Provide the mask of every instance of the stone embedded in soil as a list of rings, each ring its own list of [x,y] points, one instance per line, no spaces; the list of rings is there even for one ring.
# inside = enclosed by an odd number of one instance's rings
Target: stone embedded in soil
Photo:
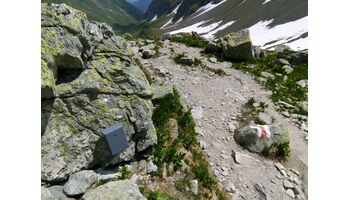
[[[286,194],[292,198],[294,199],[295,197],[295,195],[292,189],[288,189],[287,191],[286,189]]]
[[[289,189],[294,188],[294,184],[289,181],[285,180],[284,179],[283,184],[284,188]]]

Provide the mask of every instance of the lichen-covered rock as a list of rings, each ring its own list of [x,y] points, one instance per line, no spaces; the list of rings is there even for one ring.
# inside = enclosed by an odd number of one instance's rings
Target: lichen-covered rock
[[[287,130],[283,127],[279,125],[274,124],[270,124],[272,125],[263,126],[266,136],[260,129],[260,131],[258,126],[248,125],[235,130],[234,137],[235,141],[243,147],[253,152],[260,153],[261,153],[265,150],[267,150],[273,145],[288,144],[289,142],[289,136]]]
[[[85,193],[82,198],[84,200],[146,200],[146,199],[140,192],[137,186],[134,181],[130,180],[121,180],[119,181],[109,182],[98,187],[90,190]]]
[[[238,32],[234,32],[224,37],[219,39],[218,42],[221,45],[222,51],[225,57],[232,60],[253,60],[254,58],[254,54],[251,39],[250,41],[249,29],[245,29]]]
[[[173,89],[173,87],[169,85],[153,85],[151,91],[152,89],[152,95],[153,93],[152,99],[155,100],[159,100],[169,97],[174,96]]]
[[[83,170],[70,176],[68,181],[64,186],[64,193],[69,196],[74,196],[83,194],[97,181],[98,177],[98,176],[94,171],[90,170]]]
[[[65,195],[63,191],[63,186],[57,185],[47,188],[43,187],[41,187],[41,200],[75,200],[72,198],[70,198]]]
[[[96,165],[108,165],[134,159],[135,154],[141,153],[156,144],[157,137],[151,117],[153,108],[151,100],[152,96],[152,90],[145,76],[139,67],[134,63],[131,50],[124,39],[115,35],[110,27],[105,24],[87,21],[85,14],[64,4],[50,4],[42,3],[42,11],[41,28],[42,32],[41,67],[42,81],[41,85],[42,95],[42,123],[41,130],[42,150],[41,169],[42,181],[52,183],[66,180],[71,174]],[[110,155],[101,134],[101,129],[115,124],[117,122],[121,123],[124,127],[130,147],[114,157]]]

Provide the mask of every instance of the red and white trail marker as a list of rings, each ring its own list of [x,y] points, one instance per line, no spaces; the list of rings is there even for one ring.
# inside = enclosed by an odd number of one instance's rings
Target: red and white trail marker
[[[268,126],[269,125],[257,125],[253,126],[250,126],[250,128],[255,129],[257,129],[257,136],[260,138],[270,138],[271,134],[270,130]]]

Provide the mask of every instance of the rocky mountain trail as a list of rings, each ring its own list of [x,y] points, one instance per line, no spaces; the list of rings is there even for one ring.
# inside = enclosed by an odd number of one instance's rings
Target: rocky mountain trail
[[[220,41],[208,42],[195,33],[176,36],[178,42],[174,42],[171,35],[165,40],[136,39],[129,35],[116,36],[107,24],[88,21],[85,13],[63,4],[43,4],[41,25],[42,41],[41,57],[42,93],[41,165],[42,199],[138,199],[171,197],[177,199],[226,199],[227,195],[233,199],[307,199],[307,133],[308,129],[307,102],[303,95],[307,94],[308,83],[303,70],[307,52],[292,52],[281,50],[273,56],[258,47],[253,48],[247,31],[230,34]],[[124,128],[126,148],[113,156],[108,149],[104,131],[117,124]],[[291,83],[296,84],[301,94],[296,98],[292,95],[284,96],[275,92]],[[271,136],[270,140],[259,143],[255,135],[258,125],[267,124],[268,134],[260,126],[260,137]],[[274,157],[281,149],[288,160],[281,163]],[[215,46],[210,54],[204,50],[211,44]],[[250,61],[234,63],[231,59],[242,59]],[[181,41],[200,48],[185,46]],[[270,85],[271,92],[265,88]],[[300,73],[304,77],[296,78]],[[267,63],[272,69],[266,67]]]
[[[307,131],[306,122],[301,124],[297,121],[285,116],[279,111],[279,105],[274,104],[270,98],[271,92],[264,87],[250,74],[233,68],[231,63],[226,61],[220,62],[200,52],[204,49],[189,47],[180,43],[175,43],[165,40],[162,44],[159,57],[142,59],[142,54],[137,54],[146,71],[152,76],[157,84],[172,85],[176,87],[191,110],[197,126],[198,140],[207,158],[211,170],[215,177],[231,196],[234,199],[304,199],[307,193],[307,142],[304,135]],[[276,161],[248,151],[236,143],[233,137],[234,131],[242,125],[238,120],[242,114],[242,108],[251,97],[267,105],[260,117],[264,121],[278,123],[285,127],[289,133],[291,154],[289,159],[283,165]],[[206,67],[199,67],[176,64],[173,58],[180,54],[184,54],[190,57],[198,59]],[[225,72],[225,75],[218,75],[207,69],[219,69]],[[288,187],[283,186],[288,181]],[[277,163],[279,168],[274,167]]]

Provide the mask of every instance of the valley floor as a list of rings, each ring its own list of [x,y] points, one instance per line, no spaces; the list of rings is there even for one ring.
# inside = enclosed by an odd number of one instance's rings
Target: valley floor
[[[182,44],[165,42],[164,47],[160,49],[160,57],[148,59],[139,58],[148,72],[155,77],[156,82],[174,85],[184,98],[189,108],[195,108],[193,113],[197,127],[198,138],[210,164],[210,168],[215,177],[229,193],[233,199],[291,199],[288,188],[298,187],[302,189],[307,199],[308,169],[308,145],[305,139],[305,132],[287,118],[281,115],[268,96],[272,93],[254,80],[253,76],[231,67],[231,63],[225,62],[211,62],[205,57],[200,54],[201,49],[187,47]],[[233,138],[233,129],[239,126],[237,120],[240,116],[243,105],[252,97],[261,102],[268,103],[268,108],[264,111],[274,119],[274,123],[282,123],[288,130],[290,137],[291,156],[287,162],[282,163],[283,167],[279,166],[278,162],[249,152],[238,145]],[[185,52],[201,60],[208,68],[221,69],[226,72],[228,76],[219,76],[207,70],[175,64],[171,57],[171,47],[178,54]],[[232,156],[232,152],[236,152],[236,163]]]

